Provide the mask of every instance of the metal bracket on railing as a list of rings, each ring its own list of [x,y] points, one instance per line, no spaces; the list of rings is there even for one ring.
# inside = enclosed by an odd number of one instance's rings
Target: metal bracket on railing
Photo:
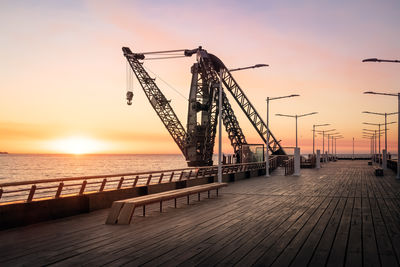
[[[84,192],[87,182],[88,181],[84,180],[81,187],[79,194],[80,195],[82,195]]]
[[[174,172],[172,172],[170,177],[169,182],[172,182],[174,176]]]
[[[102,192],[104,190],[107,180],[108,179],[104,178],[101,184],[99,191]]]
[[[139,175],[137,175],[133,184],[133,187],[136,187],[137,183],[139,179]]]
[[[161,183],[162,181],[162,179],[164,175],[164,173],[161,173],[158,183]]]
[[[181,181],[183,176],[184,172],[182,171],[179,178],[179,181]]]
[[[121,189],[124,179],[124,177],[121,177],[121,178],[117,187],[117,189]]]
[[[64,184],[65,183],[61,182],[58,187],[57,190],[55,197],[55,198],[59,198],[61,194]]]
[[[1,198],[3,193],[3,189],[1,187],[0,189],[0,200]]]
[[[146,185],[149,185],[152,177],[152,174],[150,174],[147,181]]]
[[[27,202],[31,202],[33,198],[36,188],[36,185],[32,185],[32,186],[29,193],[28,197]]]

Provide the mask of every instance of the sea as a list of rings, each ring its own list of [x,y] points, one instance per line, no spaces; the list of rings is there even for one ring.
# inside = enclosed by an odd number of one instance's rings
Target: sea
[[[115,174],[148,171],[153,171],[180,168],[186,168],[187,164],[182,154],[143,154],[103,155],[99,154],[93,155],[79,155],[41,154],[0,154],[0,184],[3,183],[32,180],[82,176]]]
[[[91,155],[31,154],[0,154],[0,184],[10,182],[29,181],[43,179],[97,175],[117,174],[150,171],[166,170],[171,169],[186,168],[187,164],[183,155],[179,154],[121,154],[103,155],[99,154]],[[338,156],[351,158],[351,154],[338,155]],[[217,162],[217,155],[214,155],[214,162]],[[359,156],[368,157],[367,153]]]

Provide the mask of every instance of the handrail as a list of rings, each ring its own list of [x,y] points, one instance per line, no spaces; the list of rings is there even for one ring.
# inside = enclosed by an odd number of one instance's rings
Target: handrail
[[[5,183],[0,184],[0,203],[4,203],[18,201],[28,202],[43,198],[59,198],[66,195],[81,195],[88,192],[102,192],[108,190],[118,190],[142,186],[203,178],[217,175],[218,166],[214,166],[181,168],[155,171],[139,172],[89,176],[57,178]],[[223,165],[222,173],[226,174],[254,170],[265,169],[265,162],[256,162],[252,163],[247,163]],[[270,166],[271,170],[277,168],[278,156],[271,156],[270,161]]]
[[[294,172],[294,157],[290,157],[286,160],[284,160],[285,172],[285,176],[288,175],[292,175]]]
[[[0,187],[14,186],[25,185],[43,183],[56,182],[69,181],[87,179],[85,180],[93,179],[108,178],[113,177],[130,176],[137,175],[150,174],[164,172],[180,171],[189,170],[203,169],[218,168],[217,164],[212,166],[200,167],[191,167],[185,168],[173,169],[154,171],[137,172],[131,173],[123,173],[117,174],[101,175],[85,176],[71,177],[67,177],[47,179],[31,180],[27,181],[15,182],[4,183],[0,183]],[[235,166],[251,165],[256,163],[242,163],[240,164],[235,164],[223,165],[223,167],[228,166],[232,167]],[[261,162],[255,162],[258,163],[263,163]],[[265,160],[264,163],[265,165]]]

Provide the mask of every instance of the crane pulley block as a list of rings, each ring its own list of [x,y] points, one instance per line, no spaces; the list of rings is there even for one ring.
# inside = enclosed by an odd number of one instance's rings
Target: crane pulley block
[[[133,93],[132,91],[128,91],[126,94],[127,103],[128,105],[132,105]]]

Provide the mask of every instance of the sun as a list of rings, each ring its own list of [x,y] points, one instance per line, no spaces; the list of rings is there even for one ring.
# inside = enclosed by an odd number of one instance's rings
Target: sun
[[[86,154],[95,153],[100,151],[104,149],[104,145],[100,142],[96,140],[90,138],[84,137],[70,137],[63,139],[59,139],[52,142],[52,148],[58,152],[63,153],[80,155],[81,154]]]

